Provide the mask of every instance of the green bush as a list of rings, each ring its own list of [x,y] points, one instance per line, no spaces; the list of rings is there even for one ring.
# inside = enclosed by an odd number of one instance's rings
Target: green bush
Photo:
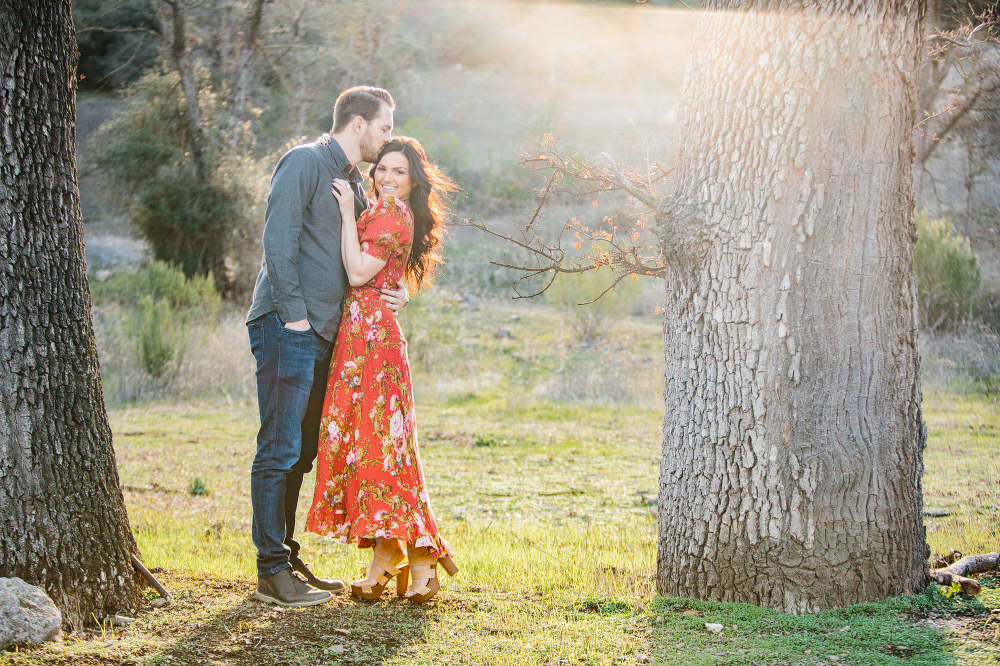
[[[192,173],[165,174],[147,184],[139,192],[137,208],[134,220],[140,232],[149,243],[156,257],[180,265],[188,276],[212,274],[218,276],[225,272],[224,257],[226,242],[243,211],[249,204],[247,195],[237,189],[229,189],[212,182],[202,181]]]
[[[981,284],[981,272],[978,260],[967,239],[952,232],[950,219],[932,220],[925,211],[915,216],[918,238],[915,249],[914,268],[919,280],[918,294],[920,325],[926,331],[949,329],[968,320],[972,314],[976,294]]]
[[[182,331],[183,327],[167,299],[154,299],[148,295],[140,299],[133,324],[138,353],[138,358],[143,369],[154,379],[161,379],[169,370],[171,363],[175,361],[179,364],[184,349]]]
[[[99,306],[115,304],[127,307],[136,308],[145,296],[153,300],[166,300],[173,309],[179,311],[195,310],[203,317],[214,316],[220,308],[221,300],[211,276],[195,276],[188,278],[182,270],[165,262],[152,260],[140,268],[120,270],[103,282],[92,281],[91,287],[94,303]]]
[[[171,368],[180,365],[188,339],[188,328],[193,319],[214,319],[220,308],[221,300],[211,276],[196,276],[189,278],[179,268],[163,262],[153,260],[138,268],[120,270],[104,282],[93,281],[91,285],[94,304],[99,307],[124,308],[126,312],[119,330],[124,336],[127,346],[133,348],[137,363],[151,378],[159,380],[168,375]]]
[[[602,294],[613,284],[616,277],[610,268],[599,268],[579,274],[560,275],[544,294],[546,301],[560,308],[565,313],[567,322],[574,332],[578,341],[589,344],[602,339],[611,332],[618,322],[628,314],[633,300],[638,296],[640,289],[639,282],[627,277],[618,283],[615,288]]]
[[[469,156],[469,150],[454,132],[447,130],[438,130],[430,126],[422,116],[415,116],[408,119],[398,127],[394,128],[394,133],[415,138],[420,141],[430,159],[450,176],[455,177],[468,168]]]

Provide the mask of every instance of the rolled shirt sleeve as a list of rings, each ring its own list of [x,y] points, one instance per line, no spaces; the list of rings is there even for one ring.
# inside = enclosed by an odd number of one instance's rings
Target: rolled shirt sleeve
[[[298,265],[300,240],[305,212],[319,184],[319,169],[315,157],[307,150],[294,150],[285,155],[276,168],[271,180],[271,186],[266,209],[263,236],[264,257],[274,305],[283,323],[308,319],[308,311],[302,295]]]

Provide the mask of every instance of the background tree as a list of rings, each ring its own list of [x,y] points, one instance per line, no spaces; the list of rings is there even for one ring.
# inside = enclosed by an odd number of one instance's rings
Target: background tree
[[[6,83],[0,90],[3,128],[0,147],[5,157],[0,166],[0,258],[0,445],[0,535],[0,577],[16,576],[45,589],[61,610],[66,628],[77,629],[85,622],[132,606],[138,600],[131,559],[137,552],[122,497],[101,386],[85,264],[74,149],[76,46],[69,0],[35,3],[0,0],[0,55]]]
[[[620,281],[638,273],[666,278],[664,426],[659,499],[658,583],[661,594],[764,605],[790,612],[805,612],[917,591],[927,584],[927,550],[922,522],[921,474],[925,432],[921,417],[913,247],[912,139],[925,3],[900,0],[812,0],[790,7],[782,0],[716,0],[706,3],[687,68],[680,112],[681,138],[671,199],[656,186],[667,174],[654,163],[642,170],[626,168],[607,157],[589,163],[558,154],[549,141],[525,163],[551,173],[542,200],[569,181],[587,198],[621,192],[647,210],[607,215],[596,226],[574,218],[554,232],[539,230],[541,209],[511,242],[535,255],[537,263],[496,262],[522,268],[527,277],[613,266]],[[648,240],[651,226],[659,243]]]
[[[1000,128],[989,122],[1000,90],[1000,57],[997,40],[998,6],[994,0],[978,0],[971,2],[957,2],[953,0],[930,0],[927,29],[930,34],[926,41],[920,77],[920,116],[915,135],[914,179],[918,202],[940,201],[942,197],[937,188],[935,162],[944,167],[945,172],[963,171],[966,191],[974,191],[976,179],[989,170],[991,160],[1000,150]],[[961,160],[949,155],[940,160],[943,147],[957,141],[965,145],[967,153],[964,168]]]

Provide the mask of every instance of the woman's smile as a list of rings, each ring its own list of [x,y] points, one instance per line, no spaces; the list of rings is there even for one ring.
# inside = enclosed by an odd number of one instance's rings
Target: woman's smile
[[[380,199],[391,196],[407,202],[414,183],[409,171],[409,162],[407,158],[402,152],[395,151],[384,154],[376,166],[373,178],[376,190]]]

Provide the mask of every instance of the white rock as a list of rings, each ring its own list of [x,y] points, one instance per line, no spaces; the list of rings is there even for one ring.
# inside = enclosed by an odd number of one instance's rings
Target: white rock
[[[724,625],[715,623],[705,623],[705,629],[713,633],[721,633],[724,629]]]
[[[44,591],[17,578],[0,578],[0,646],[11,644],[30,643],[40,643],[61,637],[61,613]]]
[[[345,652],[345,647],[342,645],[334,645],[326,649],[327,652],[335,653],[337,654]]]

